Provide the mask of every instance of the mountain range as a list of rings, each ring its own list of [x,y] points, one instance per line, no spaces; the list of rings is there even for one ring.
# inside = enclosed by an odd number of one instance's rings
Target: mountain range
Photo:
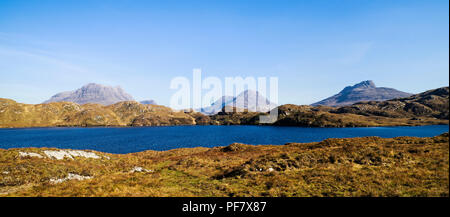
[[[376,87],[375,83],[371,80],[367,80],[354,85],[345,87],[342,91],[337,94],[325,99],[310,105],[315,106],[321,105],[328,106],[340,106],[351,105],[358,102],[365,101],[383,101],[392,99],[397,98],[408,97],[412,95],[412,94],[396,90],[397,89],[382,87]]]
[[[135,101],[125,101],[106,106],[90,103],[81,105],[71,102],[52,102],[44,104],[26,104],[18,103],[13,100],[0,98],[0,128],[11,127],[97,126],[161,126],[184,125],[260,125],[259,120],[260,115],[268,113],[246,111],[244,112],[224,111],[208,116],[196,111],[175,111],[168,107],[157,105],[145,105]],[[285,104],[278,107],[278,119],[271,125],[317,127],[358,127],[381,126],[409,126],[439,124],[448,124],[449,112],[449,87],[443,87],[407,97],[383,101],[375,101],[361,102],[348,106],[335,107]],[[229,105],[234,105],[232,101]],[[244,94],[248,96],[253,94]]]
[[[48,100],[42,103],[61,102],[73,102],[81,105],[91,103],[96,104],[107,105],[111,105],[119,102],[126,101],[134,101],[134,99],[131,95],[127,93],[119,86],[115,87],[109,86],[93,83],[89,83],[76,90],[63,92],[57,94],[53,96]],[[155,100],[144,100],[139,103],[146,104],[156,104]]]
[[[69,102],[73,102],[79,104],[96,103],[94,104],[108,105],[116,103],[122,101],[133,101],[134,99],[131,95],[127,93],[119,86],[115,87],[107,86],[93,83],[89,83],[76,90],[72,91],[68,91],[59,93],[53,96],[48,100],[43,103],[58,102],[63,102],[61,101]]]
[[[124,101],[135,101],[131,95],[127,93],[119,86],[115,87],[92,83],[89,83],[76,90],[63,92],[57,94],[53,96],[48,100],[42,103],[61,102],[73,102],[81,105],[91,103],[105,105],[110,105]],[[245,90],[236,97],[230,96],[224,96],[209,106],[204,108],[200,108],[195,110],[207,114],[216,114],[222,110],[226,106],[241,108],[249,111],[262,112],[266,112],[276,107],[276,104],[272,103],[258,92],[253,90]],[[149,105],[156,105],[157,103],[153,100],[144,100],[139,103]]]
[[[442,87],[407,97],[394,99],[383,101],[373,101],[359,102],[352,105],[336,107],[324,106],[299,105],[287,104],[278,106],[278,119],[271,125],[290,126],[321,127],[358,127],[381,126],[410,126],[436,124],[448,124],[449,114],[449,87]],[[208,117],[222,125],[259,125],[259,117],[262,113],[254,112],[222,112]]]
[[[336,107],[348,105],[364,101],[383,101],[397,98],[408,97],[412,94],[396,90],[397,89],[382,87],[376,87],[373,81],[364,81],[352,86],[345,87],[342,91],[335,95],[310,105],[315,106],[331,106]],[[115,87],[92,83],[89,83],[76,90],[63,92],[56,94],[43,103],[58,102],[73,102],[81,105],[89,103],[105,105],[110,105],[124,101],[134,101],[134,98],[123,90],[120,86]],[[266,112],[277,106],[258,92],[253,90],[246,90],[236,96],[223,96],[209,106],[195,109],[197,111],[207,115],[213,115],[219,113],[225,107],[241,108],[244,110],[254,112]],[[144,104],[156,105],[155,100],[144,100],[139,103]]]

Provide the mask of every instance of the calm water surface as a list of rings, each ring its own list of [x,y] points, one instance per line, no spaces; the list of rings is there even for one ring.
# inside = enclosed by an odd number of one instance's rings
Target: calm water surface
[[[166,150],[184,147],[196,147],[201,146],[206,147],[225,146],[235,142],[250,144],[269,144],[280,145],[290,142],[314,142],[323,140],[327,138],[341,138],[371,136],[377,136],[387,138],[401,136],[411,136],[424,137],[435,136],[449,131],[449,125],[435,125],[431,126],[405,127],[381,127],[359,128],[315,128],[293,127],[251,126],[186,126],[118,128],[112,127],[104,128],[32,128],[10,129],[0,129],[0,148],[39,147],[48,147],[78,149],[87,149],[113,153],[128,153],[149,150]]]

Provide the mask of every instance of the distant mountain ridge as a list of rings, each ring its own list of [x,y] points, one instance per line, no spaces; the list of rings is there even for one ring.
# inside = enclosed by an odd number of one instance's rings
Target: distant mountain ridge
[[[383,101],[371,101],[359,102],[352,105],[338,107],[322,106],[299,105],[287,104],[278,106],[278,119],[271,125],[282,126],[322,127],[358,127],[391,126],[412,126],[438,124],[448,124],[449,114],[449,87],[442,87],[407,97],[394,99]],[[259,125],[259,119],[260,113],[252,112],[220,112],[220,113],[210,116],[211,120],[217,122],[221,125]]]
[[[18,103],[13,100],[0,98],[0,128],[19,127],[50,127],[91,126],[159,126],[192,125],[260,125],[259,120],[260,112],[243,111],[245,112],[225,111],[209,116],[193,111],[175,111],[165,106],[153,105],[147,105],[134,101],[126,101],[107,106],[92,103],[81,105],[71,102],[56,102],[45,104],[28,104]],[[440,124],[448,124],[449,112],[449,87],[445,87],[431,90],[408,97],[382,101],[359,102],[349,106],[335,107],[285,104],[278,107],[278,118],[276,122],[269,125],[282,126],[328,127],[358,127],[381,126],[410,126]],[[229,106],[238,105],[232,100]]]
[[[144,100],[139,102],[142,104],[149,105],[157,105],[156,101],[154,100]]]
[[[430,90],[407,97],[399,98],[383,101],[372,101],[356,103],[350,106],[344,106],[336,109],[335,113],[350,113],[367,116],[374,115],[396,118],[401,117],[423,117],[425,116],[448,120],[449,118],[449,87],[442,87],[436,89]]]
[[[230,96],[223,96],[215,102],[211,104],[211,106],[197,110],[205,114],[216,114],[221,111],[225,107],[229,107],[242,108],[242,109],[254,112],[267,112],[271,109],[275,108],[277,105],[271,102],[261,94],[257,91],[253,90],[245,90],[236,97]]]
[[[375,83],[371,80],[367,80],[354,85],[345,87],[342,91],[335,95],[310,105],[315,106],[321,105],[328,106],[340,106],[351,105],[358,102],[365,101],[383,101],[398,98],[408,97],[412,95],[411,93],[402,92],[392,88],[382,87],[376,87]]]
[[[83,104],[92,103],[104,105],[110,105],[118,102],[125,101],[134,101],[134,99],[131,95],[127,93],[119,86],[115,87],[107,86],[93,83],[89,83],[76,90],[72,91],[68,91],[59,93],[53,96],[48,100],[43,103],[58,102],[64,101],[67,102],[73,102],[81,105]]]
[[[217,100],[213,103],[210,106],[198,109],[197,110],[205,114],[215,114],[219,112],[224,107],[228,104],[233,103],[231,102],[235,99],[234,98],[233,96],[222,96],[221,98]]]

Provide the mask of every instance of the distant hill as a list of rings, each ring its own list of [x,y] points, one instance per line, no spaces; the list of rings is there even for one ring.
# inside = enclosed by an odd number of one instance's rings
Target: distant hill
[[[337,107],[323,106],[297,105],[289,104],[278,106],[278,120],[271,125],[288,126],[327,127],[358,127],[381,126],[411,126],[437,124],[448,124],[449,114],[449,87],[443,87],[407,97],[399,98],[383,101],[370,101],[360,102],[350,105]],[[259,113],[253,112],[220,112],[217,114],[210,116],[212,122],[222,125],[234,125],[238,124],[255,125],[259,124]]]
[[[401,117],[431,117],[448,120],[449,118],[449,87],[443,87],[416,94],[408,97],[400,98],[379,102],[376,101],[362,102],[357,103],[350,106],[344,106],[339,108],[334,112],[339,114],[346,113],[350,113],[368,116],[372,115],[396,118]]]
[[[26,104],[18,103],[13,100],[0,98],[0,128],[11,127],[48,127],[59,126],[63,127],[78,126],[161,126],[184,125],[191,125],[208,123],[209,119],[205,116],[199,113],[193,113],[187,114],[183,112],[178,112],[164,106],[156,105],[145,105],[135,101],[126,101],[106,106],[98,104],[87,104],[81,105],[71,102],[55,102],[44,104]]]
[[[340,106],[351,105],[358,102],[365,101],[383,101],[392,99],[397,98],[408,97],[412,95],[412,94],[396,90],[397,89],[382,87],[376,87],[373,81],[367,80],[369,81],[364,81],[352,86],[345,87],[342,91],[335,95],[318,102],[311,104],[314,106],[322,105],[327,106]]]
[[[71,102],[56,102],[34,105],[18,103],[13,100],[0,98],[0,128],[17,127],[96,126],[161,126],[184,125],[234,125],[238,124],[253,125],[259,125],[260,112],[244,111],[245,112],[231,111],[219,112],[211,116],[207,116],[199,112],[189,111],[175,111],[167,107],[156,105],[146,105],[133,101],[120,102],[107,106],[92,103],[81,105]],[[356,103],[352,105],[339,107],[321,106],[297,105],[289,104],[278,106],[278,120],[271,125],[288,126],[325,127],[353,127],[386,126],[410,126],[440,124],[449,124],[449,87],[443,87],[407,97],[383,101],[369,101]],[[266,98],[260,98],[258,93],[251,91],[246,91],[228,102],[227,106],[236,108],[235,105],[252,109],[265,109],[269,107],[259,106],[249,106],[241,102],[243,98],[258,97],[257,102],[263,103]]]
[[[88,83],[90,84],[85,85],[79,89],[72,91],[62,92],[57,94],[53,96],[48,100],[43,103],[58,102],[64,101],[67,102],[73,102],[79,104],[96,103],[94,104],[109,105],[123,101],[132,101],[134,100],[132,96],[124,91],[120,86],[114,87],[108,86],[92,83]]]
[[[196,109],[199,111],[205,114],[215,114],[222,110],[222,108],[233,101],[234,97],[232,96],[222,96],[222,97],[210,105],[210,106],[199,109]]]
[[[266,112],[275,107],[277,105],[271,102],[257,91],[251,90],[246,90],[235,97],[231,96],[224,96],[212,104],[211,106],[200,109],[200,112],[207,114],[216,114],[221,111],[226,106],[245,109],[246,110],[254,112]]]
[[[157,105],[156,101],[154,100],[144,100],[139,102],[142,104],[149,105]]]

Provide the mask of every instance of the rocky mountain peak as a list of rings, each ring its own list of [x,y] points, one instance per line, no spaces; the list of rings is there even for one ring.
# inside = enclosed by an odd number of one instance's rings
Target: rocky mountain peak
[[[408,97],[412,95],[412,94],[396,90],[397,89],[382,87],[376,87],[375,83],[370,80],[366,80],[352,86],[345,87],[342,91],[335,95],[320,101],[312,104],[314,106],[320,105],[331,106],[339,106],[350,105],[358,102],[365,101],[383,101],[392,99],[397,98]]]
[[[352,86],[348,86],[344,88],[341,92],[350,92],[354,90],[361,89],[371,89],[376,88],[376,87],[375,83],[371,80],[366,80],[368,81],[363,81],[359,83]]]
[[[132,96],[124,91],[120,86],[113,87],[94,83],[89,83],[76,90],[63,92],[57,94],[53,96],[48,100],[43,103],[64,101],[69,102],[74,102],[79,104],[94,103],[98,104],[107,105],[113,104],[122,101],[129,101],[134,100]]]
[[[363,81],[353,86],[355,88],[376,88],[376,87],[375,83],[371,80],[366,80],[368,81]]]
[[[229,106],[227,107],[242,108],[251,111],[262,112],[266,112],[277,106],[270,101],[256,90],[249,90],[249,89],[242,92],[235,97],[231,96],[224,96],[215,102],[211,104],[211,106],[205,108],[201,108],[200,111],[206,114],[215,114],[221,111],[224,107]]]

